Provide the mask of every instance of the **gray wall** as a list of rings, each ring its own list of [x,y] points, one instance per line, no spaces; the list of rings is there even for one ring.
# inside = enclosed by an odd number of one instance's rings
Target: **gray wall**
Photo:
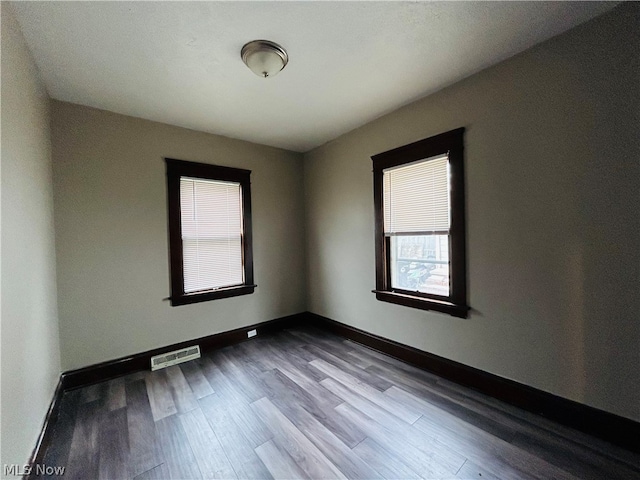
[[[51,153],[49,134],[49,101],[34,63],[9,5],[1,2],[1,96],[2,100],[1,121],[2,125],[1,142],[1,238],[2,246],[1,269],[1,360],[2,366],[1,393],[1,464],[25,464],[36,443],[60,373],[60,355],[56,295]]]
[[[640,3],[626,4],[599,18],[428,97],[397,110],[305,155],[308,309],[346,324],[617,414],[640,421],[640,347],[639,290],[640,240],[639,107]],[[469,298],[473,311],[467,320],[375,301],[374,235],[371,155],[461,126],[466,127],[466,170]]]
[[[71,369],[304,311],[304,227],[301,155],[277,149],[75,105],[54,101],[52,105],[52,132],[60,323],[63,369]],[[176,307],[162,300],[170,295],[169,280],[165,164],[162,157],[167,157],[251,169],[255,281],[258,286],[252,295]]]

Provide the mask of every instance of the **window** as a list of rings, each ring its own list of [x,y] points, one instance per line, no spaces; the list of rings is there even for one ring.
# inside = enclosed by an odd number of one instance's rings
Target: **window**
[[[246,170],[170,159],[165,159],[167,177],[171,288],[171,305],[174,306],[254,293],[253,275],[251,230],[250,171]]]
[[[438,311],[465,318],[469,310],[466,297],[466,266],[463,152],[463,139],[464,129],[460,128],[373,156],[375,217],[376,277],[376,299],[421,309]]]

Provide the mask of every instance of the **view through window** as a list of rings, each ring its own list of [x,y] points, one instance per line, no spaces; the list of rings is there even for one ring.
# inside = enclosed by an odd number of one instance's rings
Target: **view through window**
[[[466,295],[466,266],[463,149],[463,127],[373,156],[375,224],[376,298],[383,301],[428,310],[434,310],[465,318],[469,311]]]
[[[423,235],[419,236],[397,236],[391,237],[391,266],[392,288],[423,292],[443,296],[449,296],[449,240],[448,235]]]

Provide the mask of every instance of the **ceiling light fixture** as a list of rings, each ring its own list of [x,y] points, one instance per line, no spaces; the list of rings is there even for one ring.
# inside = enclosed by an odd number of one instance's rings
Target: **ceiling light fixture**
[[[266,40],[255,40],[243,45],[241,52],[241,56],[244,63],[257,75],[265,78],[274,76],[282,70],[288,64],[288,54],[281,46],[273,42]]]

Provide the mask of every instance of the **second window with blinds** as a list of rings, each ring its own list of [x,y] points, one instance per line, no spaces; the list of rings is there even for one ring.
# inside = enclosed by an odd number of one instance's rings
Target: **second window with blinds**
[[[252,260],[251,225],[250,171],[239,169],[171,159],[166,159],[169,219],[171,291],[171,302],[173,306],[253,293],[254,289]]]
[[[461,317],[467,317],[465,241],[463,150],[463,129],[458,129],[374,156],[374,195],[376,218],[376,293],[377,299],[417,308],[440,311]]]

